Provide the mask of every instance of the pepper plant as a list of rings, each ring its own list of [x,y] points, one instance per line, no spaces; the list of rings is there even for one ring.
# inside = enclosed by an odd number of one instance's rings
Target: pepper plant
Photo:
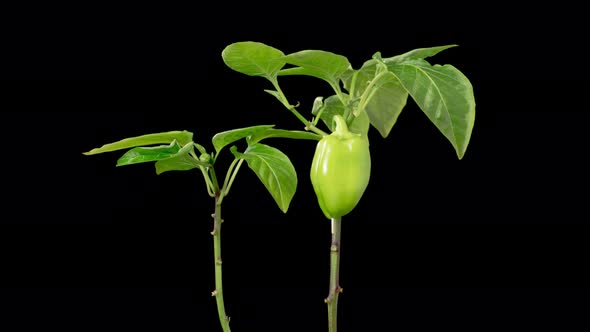
[[[266,44],[250,41],[229,44],[222,52],[222,59],[229,68],[250,76],[263,77],[271,83],[272,89],[264,90],[277,99],[301,123],[305,131],[277,129],[270,125],[261,125],[231,130],[217,134],[212,139],[213,151],[209,152],[202,145],[192,142],[193,133],[178,131],[145,135],[126,139],[91,150],[85,154],[95,154],[130,148],[117,162],[118,166],[155,161],[156,172],[197,170],[202,173],[208,194],[214,199],[213,225],[215,277],[215,295],[221,326],[224,332],[230,331],[228,317],[225,312],[223,296],[220,241],[221,221],[221,203],[228,193],[244,160],[269,191],[282,211],[286,213],[297,186],[297,174],[287,155],[273,147],[260,143],[264,139],[275,137],[281,138],[318,140],[309,172],[312,185],[323,214],[331,221],[331,231],[329,291],[327,298],[329,332],[337,332],[337,307],[339,294],[342,290],[339,281],[341,220],[357,206],[370,181],[371,163],[368,133],[371,127],[375,128],[383,138],[387,137],[410,97],[451,144],[460,160],[465,154],[474,124],[475,104],[472,86],[467,77],[452,65],[432,65],[425,59],[456,45],[449,45],[417,49],[396,56],[384,58],[378,51],[358,69],[354,69],[345,56],[321,50],[306,50],[288,54]],[[325,81],[333,90],[333,95],[316,97],[310,110],[311,116],[309,120],[299,112],[298,107],[290,103],[279,84],[279,78],[295,75],[307,76]],[[234,145],[229,149],[235,158],[228,167],[223,182],[219,182],[215,171],[219,154],[229,145],[244,138],[249,146],[241,153]]]
[[[330,285],[327,299],[329,332],[337,332],[337,307],[339,294],[342,290],[339,283],[340,247],[341,219],[353,210],[360,200],[369,182],[371,163],[368,132],[372,125],[385,139],[390,132],[410,97],[449,141],[460,159],[464,156],[470,139],[475,117],[475,103],[472,85],[466,76],[452,65],[432,65],[425,59],[456,45],[448,45],[417,49],[396,56],[384,58],[378,51],[358,69],[354,69],[345,56],[321,50],[305,50],[289,54],[262,43],[247,41],[228,45],[222,53],[223,61],[232,69],[247,75],[263,77],[271,83],[273,88],[265,91],[272,95],[303,124],[305,129],[323,136],[317,145],[310,171],[310,178],[319,204],[324,214],[331,222],[332,241],[330,248]],[[279,84],[279,77],[294,75],[308,76],[325,81],[332,89],[334,94],[326,97],[320,96],[315,99],[311,111],[313,118],[308,120],[288,101]],[[317,127],[320,118],[325,125],[329,134]]]
[[[215,288],[211,295],[216,298],[217,309],[221,326],[224,332],[230,332],[230,319],[225,310],[222,277],[221,232],[222,221],[221,210],[223,200],[229,193],[244,160],[268,190],[281,210],[286,213],[297,188],[297,175],[292,163],[286,155],[274,147],[259,142],[264,139],[275,137],[315,140],[321,138],[316,134],[303,131],[292,131],[277,129],[272,125],[259,125],[226,131],[213,135],[212,142],[214,151],[208,152],[204,146],[193,142],[194,133],[187,131],[174,131],[150,134],[128,138],[96,148],[84,153],[86,155],[92,155],[120,150],[130,149],[117,160],[117,166],[122,166],[155,161],[156,174],[172,171],[184,171],[195,170],[202,173],[206,189],[210,197],[214,200],[213,225],[212,235],[213,241]],[[236,146],[229,148],[234,158],[228,167],[222,183],[216,172],[217,161],[226,146],[243,139],[247,140],[247,147],[244,152],[239,152]]]

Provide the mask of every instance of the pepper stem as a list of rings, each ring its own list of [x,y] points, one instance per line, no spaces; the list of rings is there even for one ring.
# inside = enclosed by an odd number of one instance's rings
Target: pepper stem
[[[331,219],[331,228],[332,238],[330,250],[330,279],[329,292],[328,296],[325,300],[328,308],[328,314],[329,332],[337,332],[337,313],[338,297],[342,290],[339,284],[340,249],[341,219],[341,217]]]
[[[223,294],[222,271],[221,241],[221,226],[222,222],[221,215],[221,198],[219,192],[215,197],[215,210],[213,215],[214,221],[214,227],[212,232],[214,245],[215,283],[215,289],[212,293],[216,300],[218,313],[221,326],[224,332],[230,332],[229,322],[230,320],[225,311]]]
[[[360,135],[349,131],[346,121],[342,115],[337,114],[333,116],[333,121],[335,124],[335,130],[333,131],[333,135],[334,135],[341,139],[345,139]]]

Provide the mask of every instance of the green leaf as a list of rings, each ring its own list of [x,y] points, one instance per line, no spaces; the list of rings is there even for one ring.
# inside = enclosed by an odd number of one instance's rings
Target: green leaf
[[[271,138],[284,138],[293,139],[314,140],[319,141],[322,137],[319,135],[311,132],[305,131],[289,130],[269,128],[267,130],[258,132],[254,134],[248,138],[248,144],[251,145],[259,142],[264,139]]]
[[[357,93],[351,89],[354,75],[356,74],[358,76],[360,71],[363,69],[355,70],[351,68],[350,68],[344,72],[340,78],[342,82],[344,87],[349,93],[352,97],[355,97],[359,94]],[[363,67],[364,67],[372,62],[374,64],[376,63],[375,60],[370,60],[364,63]],[[366,77],[364,81],[366,86],[368,83],[368,81],[375,75],[371,75],[371,77]],[[362,78],[357,78],[357,80],[361,80],[362,82]],[[356,87],[358,83],[355,83]]]
[[[117,166],[121,166],[149,162],[156,161],[169,158],[180,150],[180,145],[175,141],[170,144],[171,145],[167,145],[152,147],[137,147],[132,149],[127,152],[117,160]]]
[[[369,137],[367,135],[370,128],[370,121],[369,117],[366,112],[363,112],[359,114],[359,116],[354,118],[349,126],[349,129],[351,132],[360,134],[367,138]]]
[[[270,80],[274,79],[279,71],[285,64],[284,52],[259,42],[246,41],[231,44],[225,47],[222,53],[222,58],[225,64],[232,69],[241,73],[252,76],[259,76],[264,77]]]
[[[270,128],[274,127],[274,125],[259,125],[237,129],[230,130],[215,134],[212,139],[213,145],[218,155],[221,149],[227,145],[232,143],[243,138],[253,135],[261,131],[264,131]]]
[[[345,110],[344,106],[340,100],[336,95],[332,95],[325,99],[322,106],[313,110],[312,109],[312,114],[317,116],[321,110],[320,118],[328,128],[330,131],[334,131],[334,127],[333,119],[334,115],[344,115]]]
[[[202,166],[206,167],[210,165],[194,158],[191,154],[194,150],[194,144],[188,144],[183,147],[175,154],[166,159],[159,160],[155,164],[156,172],[158,175],[164,172],[171,171],[184,171],[193,169]]]
[[[123,155],[117,162],[117,166],[121,166],[149,162],[156,161],[155,165],[157,174],[160,174],[166,171],[177,170],[189,170],[201,166],[207,167],[211,165],[196,159],[190,154],[194,152],[194,144],[191,142],[183,147],[181,148],[177,141],[173,141],[170,145],[151,147],[137,147],[130,150]]]
[[[181,145],[185,145],[193,141],[193,133],[186,131],[172,131],[168,132],[158,133],[144,135],[130,138],[126,138],[116,142],[103,145],[102,147],[93,149],[82,154],[91,155],[108,152],[140,146],[144,146],[158,144],[169,144],[175,140]]]
[[[288,157],[279,150],[273,147],[259,143],[249,146],[244,153],[238,152],[235,146],[231,148],[231,152],[238,158],[245,159],[250,169],[252,169],[274,199],[281,210],[286,213],[290,203],[295,193],[297,185],[297,177],[295,169]]]
[[[324,100],[321,107],[316,108],[312,110],[312,114],[317,116],[321,110],[320,118],[332,133],[334,131],[335,127],[333,120],[334,115],[344,115],[345,111],[345,107],[336,95],[332,95]],[[356,117],[352,117],[349,121],[348,127],[351,132],[358,133],[366,136],[370,126],[369,120],[365,112]]]
[[[307,75],[322,79],[332,84],[336,84],[344,72],[351,66],[347,58],[343,56],[329,52],[320,50],[306,50],[290,54],[285,57],[287,63],[298,67],[285,69],[280,71],[278,75]]]
[[[405,61],[422,59],[433,56],[442,51],[459,45],[454,44],[449,45],[439,46],[434,47],[414,49],[414,50],[407,52],[403,54],[388,58],[384,58],[383,62],[387,64],[392,64],[401,63]]]
[[[397,64],[388,64],[389,70],[395,74],[418,105],[432,122],[451,143],[455,149],[460,160],[463,156],[469,143],[475,119],[475,102],[471,83],[460,71],[451,65],[431,65],[424,60],[415,60]]]
[[[382,137],[387,137],[407,102],[408,93],[394,74],[390,72],[386,72],[379,77],[371,88],[372,90],[370,96],[367,100],[365,110],[372,125],[378,130]]]
[[[354,113],[359,115],[366,111],[371,124],[376,128],[383,137],[387,137],[397,120],[407,101],[408,93],[395,75],[388,71],[382,72],[378,71],[378,67],[379,63],[375,61],[367,61],[356,73],[356,78],[353,80],[354,71],[348,73],[343,81],[345,88],[349,91],[353,91],[354,97],[358,99],[365,94],[365,100],[361,103],[357,104]]]

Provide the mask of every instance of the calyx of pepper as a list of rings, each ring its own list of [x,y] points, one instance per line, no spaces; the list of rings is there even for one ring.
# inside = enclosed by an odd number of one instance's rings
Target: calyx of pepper
[[[346,139],[357,136],[362,136],[359,134],[357,134],[350,131],[343,116],[339,115],[334,115],[333,120],[331,121],[333,121],[335,125],[335,130],[330,134],[333,136],[337,137],[341,139]]]

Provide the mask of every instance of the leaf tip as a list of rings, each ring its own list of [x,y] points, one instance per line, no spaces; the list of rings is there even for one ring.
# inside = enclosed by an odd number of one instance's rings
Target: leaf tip
[[[287,214],[289,207],[291,202],[292,196],[291,199],[287,199],[287,200],[282,202],[282,204],[277,204],[281,211],[285,214]]]
[[[457,156],[459,160],[462,160],[464,156],[466,151],[464,149],[463,151],[457,150],[456,153],[457,151]]]
[[[82,152],[83,155],[93,155],[98,153],[100,153],[96,151],[99,149],[94,148],[96,149],[89,150],[91,151]]]

